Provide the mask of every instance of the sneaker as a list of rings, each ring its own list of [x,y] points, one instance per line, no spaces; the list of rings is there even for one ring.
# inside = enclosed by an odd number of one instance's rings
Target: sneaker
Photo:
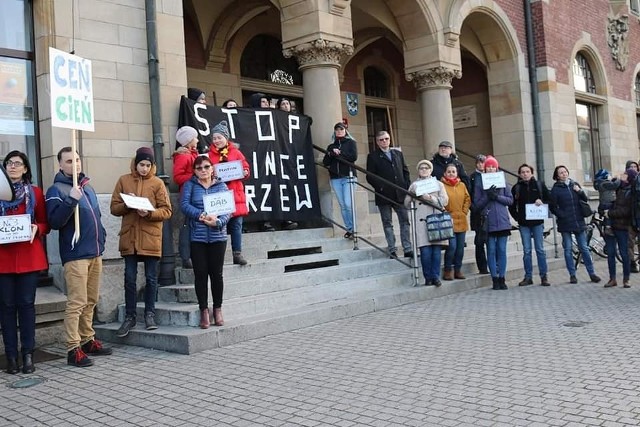
[[[590,274],[590,278],[591,282],[595,283],[599,283],[601,280],[601,278],[595,274],[591,275]]]
[[[397,259],[397,254],[394,250],[394,252],[390,252],[389,256],[391,260],[392,259]]]
[[[116,336],[122,338],[122,337],[126,337],[128,335],[130,330],[135,327],[136,323],[136,319],[135,317],[127,316],[122,324],[116,333]]]
[[[615,278],[611,279],[604,285],[604,288],[609,288],[617,286],[617,282]]]
[[[93,365],[93,362],[82,349],[81,347],[76,347],[76,348],[68,352],[67,360],[67,364],[72,366],[81,367],[88,367]]]
[[[147,312],[144,317],[146,330],[154,330],[158,329],[158,327],[155,320],[155,313],[151,312]]]
[[[623,288],[630,288],[629,280],[628,278],[624,278],[623,281]]]
[[[522,281],[518,283],[518,286],[524,286],[533,285],[533,281],[531,278],[525,277]]]
[[[94,356],[102,356],[111,355],[113,351],[112,348],[103,346],[103,345],[98,339],[94,339],[87,342],[81,346],[82,351],[87,354]]]
[[[541,286],[550,286],[550,282],[548,280],[547,275],[543,275],[542,277],[541,275]]]
[[[577,279],[575,275],[571,275],[573,276],[570,276],[570,281],[568,281],[572,284],[576,284],[578,283]]]

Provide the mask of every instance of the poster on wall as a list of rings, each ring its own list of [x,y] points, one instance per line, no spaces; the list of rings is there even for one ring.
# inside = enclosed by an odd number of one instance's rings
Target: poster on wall
[[[50,70],[50,93],[52,126],[57,127],[89,131],[94,131],[94,111],[92,77],[92,66],[91,61],[50,47],[49,52]]]
[[[454,125],[454,129],[473,127],[477,126],[477,114],[475,105],[468,105],[470,106],[465,106],[453,108],[452,110]]]

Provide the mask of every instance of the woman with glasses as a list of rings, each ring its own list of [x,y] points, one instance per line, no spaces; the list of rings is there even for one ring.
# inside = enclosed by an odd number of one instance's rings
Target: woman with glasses
[[[209,156],[205,154],[197,157],[194,163],[194,176],[184,184],[181,196],[181,210],[190,221],[191,245],[191,257],[193,265],[195,280],[195,289],[200,311],[200,328],[205,329],[209,328],[211,320],[208,305],[207,283],[210,279],[213,304],[213,317],[216,326],[223,326],[224,322],[221,309],[223,297],[223,267],[227,238],[226,226],[230,218],[229,214],[214,215],[206,212],[204,201],[205,196],[228,191],[228,187],[215,176],[215,170]]]
[[[39,272],[48,268],[47,256],[44,249],[43,238],[50,230],[47,220],[45,202],[42,190],[31,183],[32,176],[30,164],[26,155],[19,151],[11,151],[5,158],[3,164],[12,183],[16,196],[13,202],[0,201],[0,215],[3,221],[9,220],[11,216],[23,216],[30,224],[29,237],[0,245],[0,319],[0,323],[7,361],[6,373],[15,374],[19,372],[18,357],[18,324],[19,324],[22,361],[22,373],[34,373],[33,354],[35,347],[35,298]]]

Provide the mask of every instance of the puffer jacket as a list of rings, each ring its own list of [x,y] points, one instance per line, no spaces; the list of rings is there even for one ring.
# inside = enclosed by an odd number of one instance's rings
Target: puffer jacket
[[[580,232],[586,230],[587,227],[579,205],[579,200],[588,201],[586,194],[581,188],[579,192],[573,191],[573,185],[580,185],[576,182],[570,179],[565,182],[556,181],[551,190],[549,207],[552,213],[555,215],[557,220],[556,224],[558,232]]]
[[[354,163],[356,162],[358,156],[356,143],[352,138],[348,137],[336,139],[327,147],[327,152],[323,159],[323,163],[328,169],[330,175],[330,179],[337,179],[347,177],[349,177],[349,172],[352,172],[354,177],[356,176],[356,170],[348,165],[338,160],[338,157],[349,162]],[[340,155],[336,156],[332,150],[336,148],[340,150]]]
[[[197,149],[190,149],[183,147],[181,147],[175,151],[173,155],[173,180],[178,185],[181,191],[183,184],[193,176],[193,164],[198,154]]]
[[[119,249],[121,256],[136,255],[158,257],[162,256],[162,233],[163,221],[169,219],[173,213],[168,193],[162,180],[156,176],[156,166],[152,165],[149,174],[143,177],[136,171],[135,159],[131,160],[131,173],[121,176],[116,183],[111,199],[110,210],[112,215],[122,217],[121,228],[119,234]],[[156,210],[150,211],[147,216],[143,217],[138,214],[137,210],[129,208],[122,199],[121,193],[147,198]]]
[[[469,228],[468,219],[468,215],[471,204],[471,199],[467,188],[463,182],[459,180],[455,185],[451,185],[444,177],[441,180],[448,195],[448,204],[445,206],[447,211],[452,215],[454,232],[457,233],[466,232]]]
[[[448,246],[448,240],[434,242],[430,242],[427,234],[426,217],[435,213],[440,213],[441,211],[433,207],[429,204],[421,202],[416,202],[416,216],[417,220],[416,229],[416,246],[419,247],[435,245],[442,246]],[[441,206],[445,206],[449,202],[447,192],[446,192],[442,183],[438,181],[440,187],[439,191],[430,193],[428,194],[437,198]],[[416,190],[416,183],[422,179],[428,179],[426,178],[420,178],[412,183],[409,188],[408,191],[415,194]],[[409,208],[411,203],[412,198],[408,195],[406,195],[404,201],[405,207]]]
[[[625,231],[628,230],[632,223],[632,209],[633,199],[631,189],[627,184],[619,187],[616,193],[616,200],[612,209],[609,210],[608,215],[611,220],[612,229]]]
[[[231,215],[234,217],[248,215],[248,210],[244,188],[243,180],[234,180],[232,181],[226,182],[226,186],[234,193],[234,200],[236,208],[235,212]],[[236,147],[231,140],[228,144],[229,148],[226,162],[237,161],[241,161],[243,169],[248,172],[245,179],[249,178],[250,167],[245,157],[240,150]],[[214,144],[210,144],[209,157],[213,165],[221,163],[220,154]]]
[[[227,240],[226,226],[231,215],[226,214],[218,216],[219,224],[212,227],[199,220],[201,214],[204,213],[204,204],[203,197],[207,194],[211,194],[219,192],[228,191],[228,187],[221,181],[216,182],[207,189],[199,182],[197,177],[194,176],[188,181],[184,185],[181,197],[181,209],[190,222],[190,238],[191,242],[212,243]]]
[[[511,191],[515,202],[509,207],[510,214],[521,226],[530,227],[536,226],[542,224],[544,220],[526,220],[526,204],[532,204],[539,199],[544,203],[549,203],[549,191],[543,183],[538,181],[532,176],[528,182],[520,179],[516,185],[514,185]]]
[[[487,215],[488,233],[511,230],[511,223],[508,208],[513,202],[513,198],[509,184],[504,188],[500,188],[496,189],[498,195],[496,200],[490,200],[488,196],[488,190],[483,190],[482,180],[482,176],[476,177],[476,183],[474,199],[474,205],[476,210]]]

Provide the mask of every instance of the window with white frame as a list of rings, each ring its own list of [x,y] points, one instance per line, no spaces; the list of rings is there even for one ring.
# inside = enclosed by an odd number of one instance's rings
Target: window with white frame
[[[630,12],[636,15],[640,15],[640,0],[630,0],[630,4],[629,6]]]

